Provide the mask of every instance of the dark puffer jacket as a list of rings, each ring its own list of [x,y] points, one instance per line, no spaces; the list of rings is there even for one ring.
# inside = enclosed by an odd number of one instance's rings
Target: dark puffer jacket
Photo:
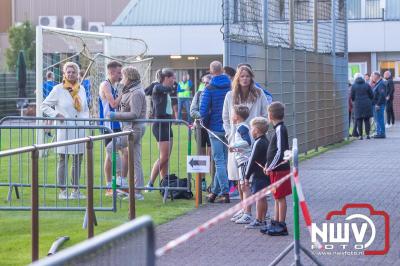
[[[352,86],[351,91],[351,98],[354,103],[353,109],[355,117],[355,119],[365,118],[369,118],[373,116],[372,111],[372,106],[373,92],[370,86],[366,83],[365,82],[363,78],[357,78]]]

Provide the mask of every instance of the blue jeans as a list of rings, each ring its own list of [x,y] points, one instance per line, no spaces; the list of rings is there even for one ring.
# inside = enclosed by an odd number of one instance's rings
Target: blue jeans
[[[216,169],[213,184],[211,191],[214,195],[225,194],[229,194],[229,187],[227,169],[227,165],[228,151],[226,146],[219,140],[211,134],[209,134],[211,145],[212,154]],[[226,142],[225,135],[223,132],[214,132],[219,138]]]
[[[376,126],[376,131],[378,136],[385,136],[385,124],[384,117],[385,109],[385,105],[383,105],[379,107],[379,110],[376,110],[374,106],[374,118]]]
[[[191,99],[189,98],[178,98],[178,119],[182,120],[182,107],[184,106],[186,111],[187,121],[189,123],[191,123],[190,111]]]

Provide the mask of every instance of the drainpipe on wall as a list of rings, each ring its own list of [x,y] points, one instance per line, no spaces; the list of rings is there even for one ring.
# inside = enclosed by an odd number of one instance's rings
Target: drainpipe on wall
[[[14,26],[16,21],[15,14],[15,9],[16,11],[15,4],[15,0],[12,0],[11,3],[11,25]]]

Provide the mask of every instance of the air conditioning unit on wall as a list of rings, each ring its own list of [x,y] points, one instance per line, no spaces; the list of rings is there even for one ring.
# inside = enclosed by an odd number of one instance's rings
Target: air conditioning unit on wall
[[[89,22],[88,25],[88,31],[95,32],[104,32],[104,30],[105,22]]]
[[[39,16],[38,23],[40,26],[57,27],[57,16]]]
[[[77,30],[81,30],[82,28],[82,17],[80,16],[64,16],[64,28],[68,29]]]

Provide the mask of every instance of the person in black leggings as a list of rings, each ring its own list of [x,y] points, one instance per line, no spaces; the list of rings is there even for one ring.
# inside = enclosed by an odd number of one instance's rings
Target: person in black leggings
[[[156,72],[160,83],[155,85],[152,92],[153,110],[154,119],[172,119],[173,111],[171,97],[170,95],[173,91],[173,86],[176,78],[173,70],[169,69],[163,69]],[[173,144],[173,134],[170,122],[156,122],[152,129],[153,134],[158,142],[159,150],[159,159],[154,164],[152,170],[150,179],[147,187],[153,187],[154,182],[158,175],[160,174],[163,179],[168,173],[169,159]]]
[[[395,89],[394,84],[392,77],[392,75],[390,71],[386,71],[384,74],[384,78],[387,80],[386,83],[386,89],[387,87],[386,94],[386,103],[387,123],[387,127],[391,127],[395,123],[395,119],[393,106],[394,94]]]

